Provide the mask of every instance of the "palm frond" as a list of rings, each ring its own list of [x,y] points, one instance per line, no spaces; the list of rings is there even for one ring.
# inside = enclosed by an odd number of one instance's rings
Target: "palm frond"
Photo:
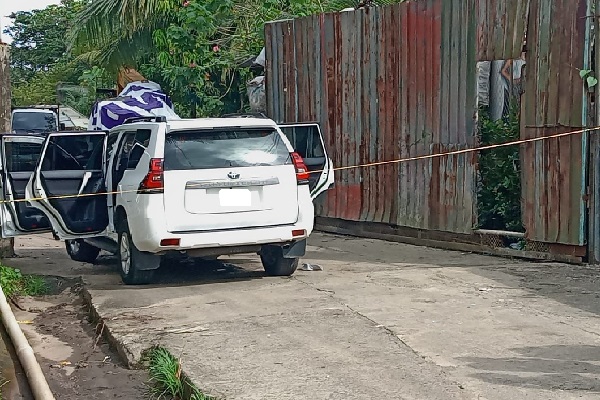
[[[121,53],[119,48],[130,47],[134,44],[138,43],[141,36],[148,35],[151,40],[151,34],[154,29],[166,26],[173,21],[173,11],[176,6],[177,2],[173,0],[92,0],[78,13],[68,38],[69,50],[76,54],[83,54],[98,49],[107,50],[111,53]],[[113,50],[105,46],[110,43],[118,47]],[[144,45],[152,41],[144,39]],[[104,56],[103,60],[107,60],[111,57]],[[126,41],[122,44],[118,42]]]

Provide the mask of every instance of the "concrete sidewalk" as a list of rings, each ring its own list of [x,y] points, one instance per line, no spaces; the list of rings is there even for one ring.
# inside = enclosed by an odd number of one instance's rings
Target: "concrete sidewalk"
[[[256,255],[224,258],[225,263],[168,266],[162,270],[158,284],[151,287],[128,287],[121,285],[114,259],[105,256],[96,267],[70,261],[60,243],[45,237],[17,239],[17,258],[6,262],[26,272],[83,277],[95,309],[131,365],[138,365],[142,351],[156,344],[167,347],[175,356],[181,356],[184,372],[204,391],[231,399],[346,399],[351,397],[370,399],[595,399],[600,397],[600,274],[594,268],[547,263],[535,264],[371,240],[318,234],[312,237],[306,261],[323,266],[324,272],[297,272],[293,278],[265,278]]]

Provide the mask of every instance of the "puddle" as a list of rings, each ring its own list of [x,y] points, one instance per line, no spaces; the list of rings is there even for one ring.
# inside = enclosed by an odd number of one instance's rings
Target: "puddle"
[[[26,376],[21,367],[17,359],[14,349],[2,324],[0,322],[0,374],[1,394],[0,398],[4,400],[34,400],[27,384]]]

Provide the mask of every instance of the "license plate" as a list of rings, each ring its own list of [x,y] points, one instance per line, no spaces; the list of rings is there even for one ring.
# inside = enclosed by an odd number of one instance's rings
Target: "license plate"
[[[247,207],[251,206],[251,193],[249,189],[242,189],[233,188],[229,189],[220,189],[219,194],[220,205],[224,207]]]

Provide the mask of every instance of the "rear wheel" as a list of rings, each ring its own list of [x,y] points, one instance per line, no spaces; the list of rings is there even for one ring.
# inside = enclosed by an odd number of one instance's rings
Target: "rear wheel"
[[[134,246],[126,219],[120,223],[118,234],[119,254],[119,263],[121,276],[124,283],[130,285],[139,285],[151,283],[160,264],[160,256],[155,255],[140,251]]]
[[[73,260],[81,262],[93,263],[97,258],[101,250],[87,243],[81,239],[77,239],[73,240],[66,240],[65,245],[67,252],[71,258]]]
[[[299,262],[299,258],[283,258],[283,249],[278,246],[264,246],[260,252],[261,261],[267,275],[272,276],[291,276],[297,268]]]

